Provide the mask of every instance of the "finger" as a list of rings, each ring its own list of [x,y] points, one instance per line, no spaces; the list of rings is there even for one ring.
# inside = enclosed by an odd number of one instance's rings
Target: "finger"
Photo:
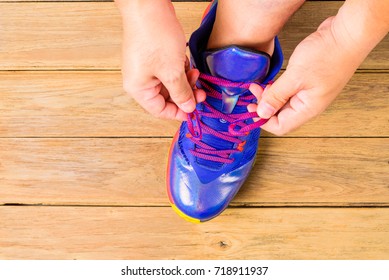
[[[186,72],[188,73],[186,73],[188,81],[191,87],[191,88],[195,88],[197,81],[199,77],[200,73],[198,69],[192,69],[188,71]]]
[[[190,69],[190,62],[188,57],[186,55],[185,68],[185,72],[188,72]]]
[[[206,92],[205,94],[204,90],[200,89],[195,89],[194,91],[194,95],[196,102],[196,103],[200,103],[206,100]],[[173,100],[169,97],[170,98],[164,100],[174,103]]]
[[[147,111],[153,115],[160,118],[173,119],[182,120],[186,119],[186,113],[179,109],[175,103],[171,102],[165,100],[164,96],[162,96],[158,90],[161,87],[155,87],[153,88],[144,90],[133,95],[134,99]]]
[[[178,120],[183,121],[187,119],[187,113],[178,108],[176,104],[168,101],[168,102],[165,103],[165,106],[158,116],[159,118],[170,119]]]
[[[286,70],[273,84],[268,86],[264,91],[258,104],[258,108],[257,112],[260,117],[265,118],[270,118],[287,103],[289,99],[297,93],[299,89],[298,80],[293,73],[293,70]]]
[[[183,71],[178,74],[170,74],[169,78],[163,77],[160,78],[161,81],[165,86],[169,92],[171,98],[177,105],[181,110],[187,113],[192,113],[195,108],[196,104],[194,96],[193,91],[189,83],[185,72]]]
[[[250,92],[256,97],[257,101],[257,102],[261,99],[262,93],[263,95],[264,90],[259,84],[253,83],[252,83],[249,88]],[[256,112],[258,107],[257,104],[252,103],[254,104],[248,104],[247,108],[249,112]],[[253,119],[255,122],[260,120],[260,118],[253,118]]]
[[[258,102],[260,100],[262,95],[264,91],[264,89],[259,85],[255,83],[252,83],[249,88],[250,91],[256,98]]]
[[[193,93],[194,91],[194,95],[196,102],[196,103],[200,103],[206,100],[206,94],[204,90],[202,89],[195,88],[196,83],[200,74],[200,72],[196,69],[192,69],[186,73],[188,78],[188,80],[192,88],[194,88]],[[165,98],[166,102],[167,101],[173,102],[173,101],[170,97],[165,87],[162,87],[161,92],[161,93]]]
[[[170,98],[169,93],[166,88],[166,87],[161,84],[160,94],[164,97],[165,100],[169,100]]]
[[[247,106],[248,112],[256,112],[257,110],[257,104],[250,104]]]
[[[256,112],[257,110],[257,104],[250,104],[247,106],[248,112]],[[255,117],[257,118],[253,118],[254,122],[258,121],[261,119],[259,118]]]
[[[206,94],[204,90],[200,89],[196,89],[194,90],[194,94],[196,102],[196,103],[200,103],[205,101],[206,99]]]
[[[301,101],[297,95],[294,95],[290,100],[278,113],[277,115],[271,117],[261,128],[267,131],[276,135],[283,135],[292,131],[296,129],[318,114],[313,114],[307,107],[305,103]]]
[[[206,94],[204,90],[202,89],[198,89],[196,86],[200,73],[198,69],[191,69],[191,70],[187,72],[187,75],[190,86],[194,89],[194,92],[196,103],[200,103],[206,100]]]

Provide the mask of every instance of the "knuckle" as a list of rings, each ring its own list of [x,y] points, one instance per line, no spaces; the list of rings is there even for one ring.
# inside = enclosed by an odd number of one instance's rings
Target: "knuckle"
[[[277,136],[283,136],[291,131],[291,129],[287,127],[281,122],[277,125],[279,126],[274,127],[272,131],[270,132]]]
[[[302,111],[304,114],[306,118],[306,122],[307,121],[316,117],[322,113],[325,109],[321,104],[311,104],[303,103]]]
[[[157,118],[160,118],[162,114],[162,112],[160,111],[151,111],[151,113],[150,111],[151,115]]]
[[[277,136],[283,136],[288,132],[283,129],[279,127],[279,128],[276,129],[272,131],[273,134]]]
[[[318,28],[319,31],[321,31],[321,30],[329,28],[332,24],[335,18],[335,16],[332,16],[328,18],[323,21]]]
[[[164,119],[170,118],[169,117],[164,110],[160,110],[162,111],[158,111],[154,112],[154,116],[157,118]]]
[[[174,93],[170,93],[171,96],[174,102],[178,104],[182,104],[187,102],[192,98],[192,94],[186,90],[181,90],[179,91]]]
[[[162,110],[158,110],[158,109],[156,110],[152,108],[146,108],[144,109],[154,117],[159,118],[160,118],[162,114]]]
[[[170,70],[163,75],[163,79],[165,83],[170,84],[174,84],[180,81],[182,73],[182,71],[176,70]]]
[[[273,94],[273,98],[276,103],[277,101],[277,104],[285,104],[289,99],[288,97],[283,95],[282,93],[278,92],[274,92]]]
[[[131,94],[134,90],[135,85],[133,80],[131,79],[123,79],[123,90],[127,93],[131,95]]]
[[[190,93],[186,91],[183,91],[179,93],[176,98],[175,98],[177,102],[182,103],[184,103],[190,100],[191,99],[191,95]]]

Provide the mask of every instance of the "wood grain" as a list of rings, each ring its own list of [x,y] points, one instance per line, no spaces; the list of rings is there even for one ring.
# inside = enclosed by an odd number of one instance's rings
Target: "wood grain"
[[[96,138],[72,139],[19,139],[0,139],[0,176],[1,180],[0,203],[7,204],[19,203],[30,204],[154,206],[168,205],[165,183],[167,155],[171,139],[134,139],[112,138],[100,139]],[[277,139],[267,138],[261,140],[256,164],[248,181],[231,204],[235,206],[370,206],[388,206],[389,196],[389,142],[387,138],[349,139],[336,138],[328,139],[318,139],[291,138]]]
[[[83,71],[79,72],[67,71],[26,71],[14,72],[2,71],[0,75],[0,137],[74,137],[147,136],[173,136],[180,123],[176,121],[166,121],[154,118],[147,113],[122,91],[120,72],[102,71]],[[319,117],[288,136],[312,136],[319,137],[344,136],[351,137],[360,136],[369,137],[376,136],[389,137],[389,103],[387,98],[389,73],[360,73],[355,75],[343,92],[327,111]],[[263,135],[269,137],[273,136],[265,132]]]
[[[62,207],[0,207],[0,259],[7,259],[387,259],[389,255],[389,208],[342,209],[338,208],[330,209],[272,208],[229,209],[221,216],[211,222],[199,225],[191,224],[181,219],[169,207],[158,208]]]
[[[19,2],[9,3],[1,2],[0,7],[2,14],[0,21],[0,69],[120,69],[121,21],[114,3],[106,2],[59,2],[43,3],[35,2],[29,3]],[[314,31],[323,20],[331,15],[335,15],[343,1],[333,1],[329,2],[314,1],[306,3],[295,15],[286,26],[280,37],[287,58],[299,41]],[[208,3],[183,3],[174,3],[178,17],[182,24],[187,37],[199,24],[202,13]],[[365,69],[389,69],[389,36],[372,52],[360,68]]]
[[[389,259],[389,103],[387,99],[389,74],[389,36],[370,54],[338,99],[322,115],[286,137],[275,137],[263,132],[256,164],[247,182],[226,211],[212,222],[196,225],[185,222],[170,209],[165,189],[165,171],[170,140],[180,123],[173,121],[161,121],[150,116],[122,91],[120,69],[121,21],[114,4],[106,1],[34,1],[0,0],[0,99],[0,259]],[[291,19],[280,36],[286,59],[303,38],[315,30],[321,21],[337,12],[343,1],[309,1]],[[174,3],[187,38],[198,25],[206,3]]]

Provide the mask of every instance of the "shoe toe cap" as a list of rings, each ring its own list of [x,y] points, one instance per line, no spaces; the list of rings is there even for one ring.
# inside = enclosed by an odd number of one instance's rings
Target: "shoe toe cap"
[[[211,219],[219,215],[228,205],[240,188],[247,176],[252,164],[252,161],[235,170],[220,176],[216,179],[207,183],[202,183],[193,168],[180,153],[172,154],[171,162],[168,173],[168,192],[170,201],[173,207],[179,215],[188,220],[194,222],[203,222]]]
[[[171,189],[171,202],[176,208],[175,210],[182,216],[186,216],[200,221],[200,222],[208,220],[213,218],[222,212],[228,205],[237,191],[231,186],[218,186],[212,183],[206,184],[201,184],[197,178],[190,178],[190,181],[181,179],[176,181]]]

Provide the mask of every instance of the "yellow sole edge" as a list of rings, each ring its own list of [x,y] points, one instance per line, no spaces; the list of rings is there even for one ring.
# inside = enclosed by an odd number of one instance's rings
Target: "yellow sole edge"
[[[170,204],[173,209],[180,217],[189,222],[197,224],[201,223],[201,220],[194,218],[191,217],[185,214],[180,210],[173,204]]]

